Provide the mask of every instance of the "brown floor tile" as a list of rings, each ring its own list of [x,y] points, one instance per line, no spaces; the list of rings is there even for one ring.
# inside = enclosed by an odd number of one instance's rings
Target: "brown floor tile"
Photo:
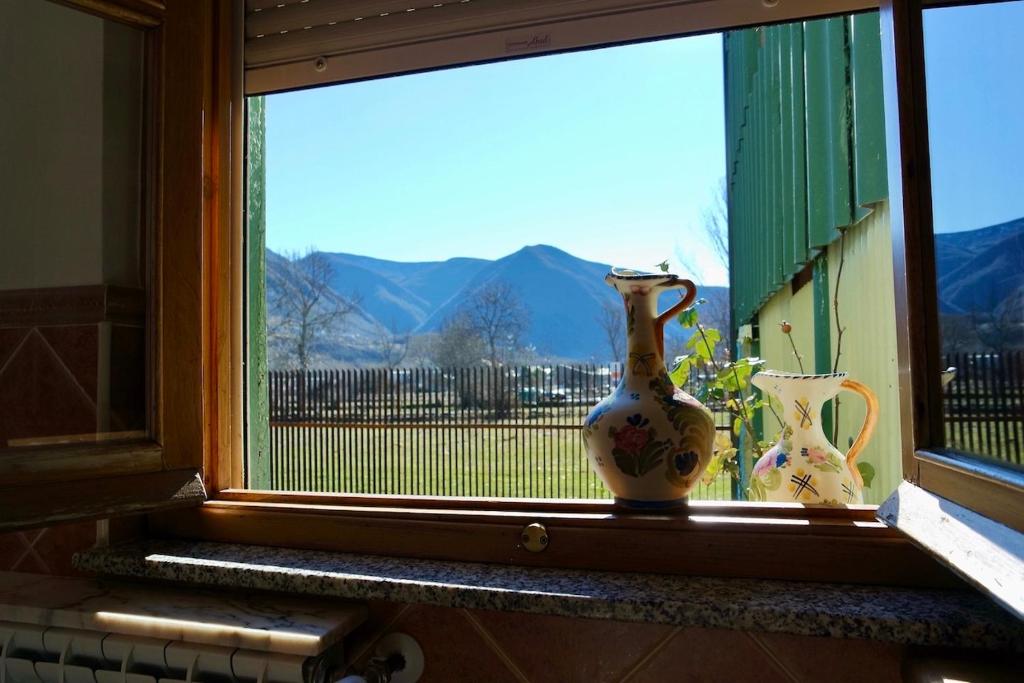
[[[759,633],[755,635],[800,682],[828,681],[832,683],[860,683],[867,680],[873,683],[898,683],[901,679],[901,665],[905,648],[897,644],[855,639],[837,639],[818,637],[809,637],[770,633]]]
[[[745,632],[713,629],[685,628],[649,661],[628,679],[629,683],[673,683],[716,682],[739,683],[750,681],[757,683],[792,683],[791,678],[784,673]]]
[[[477,611],[473,613],[531,682],[594,683],[617,681],[672,630],[668,626],[494,611]]]

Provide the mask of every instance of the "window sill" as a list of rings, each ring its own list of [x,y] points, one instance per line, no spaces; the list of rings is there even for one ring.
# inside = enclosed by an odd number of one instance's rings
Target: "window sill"
[[[625,621],[887,641],[911,645],[942,646],[1024,651],[1024,625],[981,595],[970,591],[883,587],[745,579],[729,579],[536,568],[374,556],[218,543],[153,540],[85,552],[74,558],[78,569],[107,575],[364,600],[380,600]]]

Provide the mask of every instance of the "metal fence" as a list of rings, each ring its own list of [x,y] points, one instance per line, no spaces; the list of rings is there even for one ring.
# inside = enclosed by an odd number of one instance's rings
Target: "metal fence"
[[[945,365],[956,369],[944,390],[945,425],[947,445],[970,452],[985,455],[1016,464],[1024,464],[1024,363],[1024,351],[1012,351],[992,354],[964,353],[946,354]]]
[[[270,447],[269,480],[273,489],[383,494],[558,498],[604,498],[610,496],[586,461],[580,426],[592,406],[611,391],[619,380],[620,368],[614,365],[568,365],[486,368],[375,368],[269,372]],[[694,498],[731,499],[729,477],[722,477],[710,486],[698,485]],[[718,414],[720,429],[730,429],[727,413]]]

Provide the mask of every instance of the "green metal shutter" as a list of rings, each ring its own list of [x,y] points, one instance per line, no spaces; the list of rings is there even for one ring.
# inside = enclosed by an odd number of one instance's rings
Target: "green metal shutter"
[[[849,124],[847,77],[846,20],[842,17],[806,22],[804,56],[806,79],[805,91],[807,143],[808,246],[818,248],[826,246],[839,236],[836,227],[851,224]]]
[[[869,206],[887,196],[878,13],[865,14],[730,32],[724,38],[726,93],[726,129],[732,312],[735,327],[752,320],[760,306],[839,235],[839,229],[864,217]]]

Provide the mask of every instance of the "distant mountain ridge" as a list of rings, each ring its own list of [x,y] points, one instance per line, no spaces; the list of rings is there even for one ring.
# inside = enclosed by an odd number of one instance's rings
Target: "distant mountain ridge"
[[[331,289],[339,295],[359,300],[359,311],[345,320],[349,339],[339,339],[338,346],[327,354],[341,361],[369,362],[364,352],[359,350],[360,341],[382,333],[419,335],[435,332],[476,292],[494,281],[510,283],[529,313],[530,323],[523,342],[533,347],[539,356],[564,360],[601,362],[611,360],[606,334],[598,321],[605,303],[620,305],[616,292],[603,281],[610,265],[584,260],[549,245],[531,245],[496,260],[460,257],[444,261],[402,262],[344,253],[322,253],[332,265]],[[698,295],[724,305],[728,297],[725,287],[701,287]],[[268,273],[281,266],[282,257],[267,250]],[[676,342],[688,335],[686,330],[669,326]]]
[[[1007,222],[974,230],[935,234],[935,245],[938,294],[940,313],[960,315],[975,312],[996,312],[997,316],[1005,307],[1021,300],[1024,288],[1024,216]]]

